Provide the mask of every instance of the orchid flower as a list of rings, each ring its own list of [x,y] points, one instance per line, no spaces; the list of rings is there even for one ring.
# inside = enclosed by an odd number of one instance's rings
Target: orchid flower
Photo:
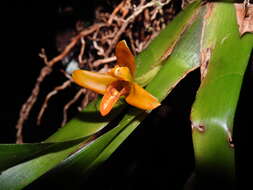
[[[124,96],[127,103],[138,108],[145,110],[152,110],[160,105],[159,101],[155,97],[140,86],[134,81],[134,76],[135,68],[134,57],[127,45],[125,41],[120,41],[116,46],[116,53],[117,63],[115,67],[110,70],[106,73],[100,73],[83,70],[75,70],[72,75],[73,80],[79,85],[83,87],[87,88],[95,92],[104,95],[100,104],[100,112],[103,117],[108,114],[119,99]]]

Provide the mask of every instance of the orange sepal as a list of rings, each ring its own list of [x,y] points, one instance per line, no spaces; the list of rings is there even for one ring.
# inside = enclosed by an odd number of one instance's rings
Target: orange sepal
[[[100,94],[104,94],[108,85],[117,80],[115,77],[111,76],[112,75],[98,73],[84,70],[75,70],[72,75],[72,80],[73,78],[74,82],[81,86],[89,89],[95,92]]]
[[[115,53],[116,54],[117,60],[117,64],[122,67],[128,67],[130,70],[133,77],[135,70],[135,59],[132,53],[128,47],[125,41],[123,40],[117,43]]]
[[[127,103],[138,108],[146,110],[152,110],[159,106],[160,104],[160,103],[157,99],[157,98],[153,96],[153,95],[148,92],[143,88],[137,84],[136,83],[132,83],[131,90],[129,94],[125,99]]]

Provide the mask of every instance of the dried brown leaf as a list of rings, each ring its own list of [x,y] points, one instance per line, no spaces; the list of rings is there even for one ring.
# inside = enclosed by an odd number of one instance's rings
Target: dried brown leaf
[[[239,4],[235,4],[236,14],[237,18],[237,22],[239,26],[239,31],[241,36],[247,32],[253,33],[253,5],[251,4],[245,4],[241,3]]]

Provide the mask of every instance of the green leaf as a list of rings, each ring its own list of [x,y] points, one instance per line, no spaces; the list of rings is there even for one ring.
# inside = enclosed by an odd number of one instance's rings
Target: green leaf
[[[44,180],[53,182],[59,185],[59,187],[70,188],[78,187],[79,183],[83,180],[79,180],[95,169],[106,160],[131,133],[140,123],[144,119],[147,114],[146,112],[133,108],[129,113],[125,115],[124,119],[115,127],[92,142],[83,148],[66,159],[46,176]],[[71,176],[71,182],[68,180]],[[59,175],[61,180],[59,182]]]
[[[31,144],[26,144],[13,146],[9,145],[1,145],[1,156],[6,156],[0,160],[5,164],[2,168],[9,166],[18,162],[22,162],[1,172],[0,179],[0,188],[6,190],[21,189],[26,186],[49,170],[53,168],[53,167],[72,153],[78,148],[78,144],[88,138],[86,137],[76,140],[57,143],[51,143]],[[31,160],[22,163],[23,159],[29,159]],[[38,150],[33,150],[37,147],[42,148]],[[4,146],[9,149],[3,150]],[[5,159],[8,158],[9,160]],[[28,154],[31,153],[31,155]]]
[[[60,150],[69,146],[73,145],[73,141],[65,141],[67,142],[57,143],[42,143],[22,144],[1,144],[0,149],[0,163],[1,163],[0,167],[0,171],[1,171],[21,162],[25,160],[31,159],[52,151],[53,150],[55,151],[56,149]],[[79,140],[75,141],[74,142],[82,142]]]
[[[170,24],[165,29],[160,32],[159,36],[156,37],[145,50],[140,53],[136,58],[137,70],[136,74],[135,79],[140,85],[144,86],[150,82],[153,78],[159,71],[163,64],[164,59],[166,59],[169,55],[177,41],[181,38],[181,35],[191,23],[194,18],[195,18],[196,14],[196,10],[200,5],[200,1],[196,1],[189,5],[187,9],[178,14]]]
[[[203,8],[199,8],[201,9],[196,10],[195,16],[196,16],[195,20],[193,23],[181,37],[174,50],[168,59],[168,60],[164,61],[164,65],[160,71],[154,79],[149,84],[146,89],[147,90],[156,96],[159,100],[163,100],[174,87],[190,72],[199,67],[200,63],[199,59],[200,55],[201,30],[203,23],[203,12],[204,12]]]
[[[201,178],[198,182],[212,184],[213,179],[218,179],[228,184],[227,188],[232,187],[235,176],[235,169],[234,148],[229,142],[232,137],[233,122],[243,77],[253,45],[253,34],[248,34],[240,38],[238,27],[236,20],[235,9],[233,4],[223,3],[215,3],[211,4],[207,4],[208,10],[208,17],[205,17],[205,24],[203,29],[202,52],[203,60],[206,59],[207,67],[204,60],[202,63],[202,78],[201,85],[198,91],[192,110],[191,117],[193,129],[193,139],[196,163],[196,175]]]
[[[108,123],[117,117],[122,111],[126,106],[126,104],[122,102],[124,101],[119,101],[112,111],[106,117],[102,117],[99,111],[99,107],[101,99],[102,98],[98,98],[98,99],[92,102],[81,112],[73,119],[68,122],[65,126],[61,128],[55,133],[46,140],[45,142],[58,142],[72,140],[78,138],[91,135],[96,133],[108,125]]]

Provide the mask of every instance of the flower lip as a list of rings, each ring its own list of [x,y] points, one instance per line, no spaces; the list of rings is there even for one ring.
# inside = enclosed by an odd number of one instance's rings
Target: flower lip
[[[116,103],[120,98],[122,96],[127,96],[130,90],[129,83],[125,81],[115,81],[108,86],[100,104],[100,112],[102,116],[104,116],[108,114]]]

